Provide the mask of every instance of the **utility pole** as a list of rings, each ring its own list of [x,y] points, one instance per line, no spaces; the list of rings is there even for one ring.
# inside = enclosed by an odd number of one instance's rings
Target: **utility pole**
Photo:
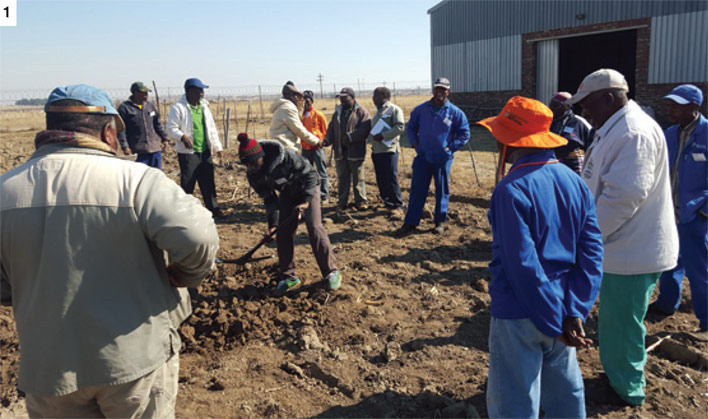
[[[318,81],[320,85],[320,89],[321,93],[320,98],[323,98],[323,84],[324,76],[320,73],[318,76],[317,81]]]

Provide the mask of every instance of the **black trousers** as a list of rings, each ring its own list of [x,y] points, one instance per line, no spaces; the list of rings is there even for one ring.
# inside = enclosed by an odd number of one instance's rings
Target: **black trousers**
[[[211,154],[208,149],[201,153],[187,154],[178,153],[178,160],[181,173],[180,178],[180,185],[186,193],[193,194],[196,182],[198,182],[201,193],[203,197],[205,207],[213,213],[218,207],[214,178],[214,167],[210,158]]]

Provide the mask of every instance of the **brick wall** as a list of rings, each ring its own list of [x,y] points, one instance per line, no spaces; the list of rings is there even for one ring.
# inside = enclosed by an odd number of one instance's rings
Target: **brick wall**
[[[450,99],[453,103],[464,106],[473,106],[487,108],[501,108],[510,97],[517,95],[535,97],[536,93],[537,63],[537,40],[571,35],[604,31],[641,26],[637,31],[635,87],[634,98],[640,105],[652,107],[658,122],[663,125],[667,125],[666,117],[662,99],[672,88],[682,83],[668,84],[648,84],[648,73],[651,27],[651,18],[645,18],[637,19],[553,30],[532,33],[522,34],[522,85],[521,90],[454,93],[450,93]],[[703,90],[704,96],[708,96],[708,83],[693,83]],[[708,103],[705,99],[700,112],[706,116],[708,109]],[[474,120],[476,115],[471,115]]]

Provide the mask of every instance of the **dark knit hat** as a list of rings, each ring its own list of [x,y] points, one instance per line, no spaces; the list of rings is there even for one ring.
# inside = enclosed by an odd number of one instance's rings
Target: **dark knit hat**
[[[260,144],[255,140],[248,137],[247,133],[240,133],[237,138],[239,142],[239,156],[242,163],[246,163],[258,160],[259,158],[264,157],[265,154]]]

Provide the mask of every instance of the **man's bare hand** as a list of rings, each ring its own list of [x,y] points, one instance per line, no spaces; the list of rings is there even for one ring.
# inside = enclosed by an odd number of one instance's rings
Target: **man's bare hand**
[[[275,232],[277,228],[275,227],[271,227],[263,234],[262,241],[265,243],[269,243],[273,241],[273,237]]]
[[[193,143],[191,138],[185,134],[181,138],[182,143],[184,144],[186,148],[191,149],[193,148]]]
[[[182,287],[186,287],[187,286],[183,283],[178,279],[177,279],[174,267],[172,265],[168,265],[166,269],[168,274],[168,280],[171,286],[178,288]]]
[[[167,141],[162,141],[161,145],[161,149],[163,152],[166,151],[169,145],[169,142]]]
[[[373,138],[374,141],[381,142],[383,139],[383,135],[379,133],[380,134],[375,135]]]
[[[302,216],[303,213],[307,210],[309,206],[309,202],[305,202],[301,204],[300,204],[295,207],[295,211],[297,212],[297,219],[300,220]]]
[[[563,334],[557,338],[566,346],[584,348],[589,346],[593,343],[592,339],[586,337],[581,319],[576,317],[566,317],[563,321]]]

